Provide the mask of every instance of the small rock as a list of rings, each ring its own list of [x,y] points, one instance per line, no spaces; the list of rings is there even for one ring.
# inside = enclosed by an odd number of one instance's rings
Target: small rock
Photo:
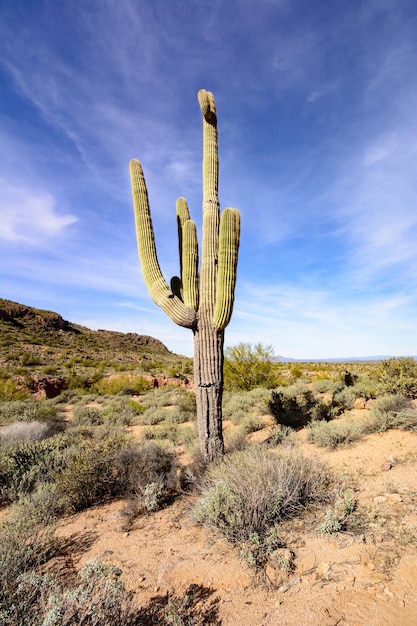
[[[374,563],[373,562],[369,562],[367,565],[368,569],[371,569],[369,570],[374,571],[376,568]]]
[[[123,535],[124,539],[125,538],[129,536],[129,532],[124,532]]]
[[[373,499],[374,503],[376,504],[380,504],[385,503],[387,499],[386,496],[375,496]]]
[[[392,463],[388,461],[385,461],[381,466],[381,471],[389,471],[392,467]]]
[[[386,496],[389,500],[393,502],[400,503],[403,501],[401,495],[397,493],[390,493],[392,494],[387,494]]]
[[[318,567],[317,570],[318,575],[322,578],[327,578],[330,572],[330,564],[326,562],[321,562]]]

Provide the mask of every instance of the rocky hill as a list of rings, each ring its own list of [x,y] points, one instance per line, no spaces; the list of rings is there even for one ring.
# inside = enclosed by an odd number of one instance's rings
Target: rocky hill
[[[169,375],[178,376],[183,371],[191,372],[190,359],[170,352],[162,342],[150,336],[133,333],[126,333],[104,330],[95,331],[66,320],[57,312],[42,310],[0,298],[0,364],[2,381],[17,377],[35,380],[54,377],[82,376],[91,379],[118,372],[131,372],[135,374]]]

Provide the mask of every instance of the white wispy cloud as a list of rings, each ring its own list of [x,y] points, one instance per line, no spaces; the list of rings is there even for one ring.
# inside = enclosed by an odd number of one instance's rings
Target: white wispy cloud
[[[46,242],[52,238],[61,236],[68,227],[79,220],[73,214],[61,214],[57,211],[55,199],[50,194],[27,190],[12,186],[5,179],[0,179],[0,203],[1,209],[0,238],[12,242],[23,242],[38,247],[44,247]]]

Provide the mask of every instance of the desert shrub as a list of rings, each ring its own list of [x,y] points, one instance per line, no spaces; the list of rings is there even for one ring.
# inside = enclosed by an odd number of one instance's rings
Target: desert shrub
[[[330,393],[334,394],[342,390],[344,385],[341,381],[337,381],[329,379],[318,379],[313,381],[312,385],[313,389],[316,393]]]
[[[365,430],[367,433],[374,432],[381,432],[393,428],[408,430],[417,430],[417,409],[413,407],[410,401],[406,396],[398,395],[384,396],[377,399],[371,408],[369,418],[366,423]]]
[[[0,526],[0,561],[2,565],[0,569],[0,623],[14,625],[25,624],[25,621],[13,620],[6,621],[14,604],[14,597],[19,577],[23,574],[44,563],[50,558],[55,555],[58,549],[58,543],[54,535],[54,529],[51,517],[39,508],[20,505],[13,508],[10,520],[3,522]]]
[[[122,474],[118,461],[121,451],[128,446],[128,440],[124,433],[117,431],[113,433],[107,433],[100,438],[85,440],[67,449],[64,459],[64,467],[55,472],[53,476],[56,483],[58,492],[63,500],[63,506],[66,512],[70,512],[83,510],[91,506],[111,499],[123,493],[124,489]]]
[[[245,434],[249,434],[260,430],[264,427],[261,421],[258,417],[253,415],[249,415],[244,418],[240,425],[240,430]]]
[[[333,406],[339,414],[346,410],[351,410],[353,407],[353,405],[358,396],[353,387],[346,387],[338,392],[334,394],[332,402]]]
[[[119,394],[130,395],[134,395],[142,393],[150,389],[150,383],[142,377],[129,375],[121,375],[116,377],[104,378],[94,383],[92,389],[101,395],[114,395]]]
[[[323,522],[318,526],[318,530],[324,533],[332,534],[347,531],[352,519],[352,515],[355,511],[357,506],[357,501],[354,497],[352,491],[349,489],[345,489],[336,499],[333,507],[326,510],[325,513]]]
[[[118,465],[121,469],[125,493],[130,499],[129,512],[133,510],[135,514],[144,511],[153,511],[158,509],[168,496],[172,494],[177,484],[177,476],[178,466],[175,454],[153,442],[147,442],[139,448],[126,449],[119,455]]]
[[[116,426],[129,426],[132,422],[132,421],[136,416],[135,410],[131,407],[129,401],[127,404],[125,398],[118,398],[109,405],[104,407],[101,413],[102,418],[105,424]]]
[[[319,400],[311,407],[310,412],[310,417],[311,421],[330,421],[333,417],[333,411],[332,404],[327,403],[321,400]]]
[[[196,418],[196,397],[194,391],[185,391],[185,390],[177,395],[176,406],[184,413],[188,415],[188,419],[184,421],[190,421]]]
[[[54,398],[48,400],[49,405],[60,404],[74,404],[79,401],[81,397],[75,390],[70,389],[66,389],[60,394]]]
[[[16,421],[3,428],[0,432],[0,442],[3,443],[13,441],[26,440],[35,441],[39,441],[46,438],[52,434],[52,430],[50,425],[44,422],[34,421],[28,422],[20,421]]]
[[[138,420],[139,423],[145,425],[155,425],[165,421],[167,417],[168,412],[165,408],[153,407],[149,407],[143,414]]]
[[[274,426],[271,431],[268,437],[264,443],[270,448],[276,447],[282,445],[292,445],[293,441],[292,436],[295,430],[290,427],[286,426]]]
[[[397,357],[382,360],[376,372],[379,391],[384,394],[400,394],[413,398],[417,398],[417,361],[411,357]]]
[[[72,423],[77,426],[82,425],[90,425],[90,426],[103,424],[104,420],[101,411],[95,407],[87,406],[78,406],[74,408],[73,417]]]
[[[0,500],[4,502],[17,500],[21,495],[30,493],[41,483],[51,481],[54,472],[63,467],[64,459],[63,452],[68,446],[68,438],[63,434],[58,434],[52,437],[38,441],[23,440],[7,443],[0,447]]]
[[[268,401],[270,397],[270,391],[263,388],[256,388],[247,392],[243,391],[233,392],[225,392],[223,399],[223,419],[232,421],[236,425],[240,423],[250,414],[258,416],[268,412]]]
[[[47,401],[22,400],[18,401],[11,401],[0,403],[0,421],[6,423],[17,421],[48,421],[52,422],[60,419],[60,410],[56,405]]]
[[[141,415],[145,412],[146,408],[143,403],[139,402],[135,400],[129,400],[128,404],[129,408],[133,411],[135,415]]]
[[[232,543],[249,540],[255,532],[261,539],[267,537],[276,524],[283,520],[297,515],[309,505],[331,501],[331,480],[329,472],[324,465],[315,460],[305,458],[293,452],[283,452],[275,454],[260,446],[250,446],[244,450],[226,456],[222,462],[209,468],[201,495],[194,511],[197,522],[206,523],[214,527]]]
[[[254,345],[247,343],[242,343],[225,349],[224,373],[225,388],[229,390],[238,389],[247,391],[257,387],[262,387],[273,388],[276,384],[273,359],[274,353],[272,346],[266,346],[260,343]]]
[[[0,401],[5,401],[22,400],[30,398],[30,390],[24,385],[23,385],[21,380],[13,378],[9,378],[5,380],[0,380]]]
[[[181,424],[186,422],[190,420],[191,414],[187,411],[182,410],[179,406],[175,406],[165,411],[166,414],[165,421],[168,424]]]
[[[294,393],[293,387],[289,387],[280,391],[273,391],[269,405],[269,410],[279,424],[293,428],[300,428],[304,426],[312,419],[310,414],[315,402],[312,393],[307,389]]]
[[[146,427],[141,432],[142,438],[144,441],[155,440],[161,441],[165,439],[175,444],[179,441],[179,436],[178,434],[179,430],[177,426],[173,424],[158,424],[158,425]]]
[[[126,626],[133,623],[133,613],[129,594],[125,591],[121,577],[121,570],[113,565],[106,565],[97,558],[86,563],[80,570],[76,584],[66,589],[52,574],[40,575],[32,571],[17,577],[17,587],[11,605],[0,617],[4,626],[13,626],[20,624],[27,626],[59,626],[81,624],[88,626]]]
[[[313,422],[307,426],[308,430],[308,440],[322,447],[334,449],[341,445],[346,445],[358,440],[363,433],[363,426],[357,423],[327,422],[320,421],[318,422]]]

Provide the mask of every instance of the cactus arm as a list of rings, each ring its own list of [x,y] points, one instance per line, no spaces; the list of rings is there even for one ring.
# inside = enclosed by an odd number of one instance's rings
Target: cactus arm
[[[186,305],[196,310],[198,309],[198,248],[197,231],[195,223],[191,220],[186,199],[181,197],[177,200],[176,207],[178,230],[179,247],[181,279],[181,298]]]
[[[201,319],[206,319],[208,324],[212,320],[214,311],[215,294],[217,271],[219,224],[220,218],[218,195],[218,142],[216,109],[213,94],[203,89],[198,92],[198,98],[203,118],[203,161],[202,165],[203,187],[203,225],[200,282],[199,315]]]
[[[187,220],[183,227],[183,240],[182,263],[182,286],[183,300],[185,305],[190,307],[195,310],[198,310],[199,298],[198,271],[198,245],[196,224],[191,220]]]
[[[218,205],[218,173],[219,169],[218,158],[218,146],[217,123],[216,108],[214,98],[212,93],[203,89],[198,92],[198,98],[203,117],[203,202],[211,201]]]
[[[186,306],[173,292],[168,286],[162,274],[157,257],[154,235],[146,185],[141,164],[134,158],[130,163],[130,172],[139,257],[145,283],[153,301],[178,325],[188,328],[193,328],[196,323],[196,311],[190,307]]]
[[[214,326],[218,330],[223,330],[228,324],[232,315],[236,277],[236,271],[238,259],[238,253],[240,234],[240,215],[237,209],[227,208],[222,212],[220,223],[219,247],[218,270],[216,288],[216,300],[213,321]]]

